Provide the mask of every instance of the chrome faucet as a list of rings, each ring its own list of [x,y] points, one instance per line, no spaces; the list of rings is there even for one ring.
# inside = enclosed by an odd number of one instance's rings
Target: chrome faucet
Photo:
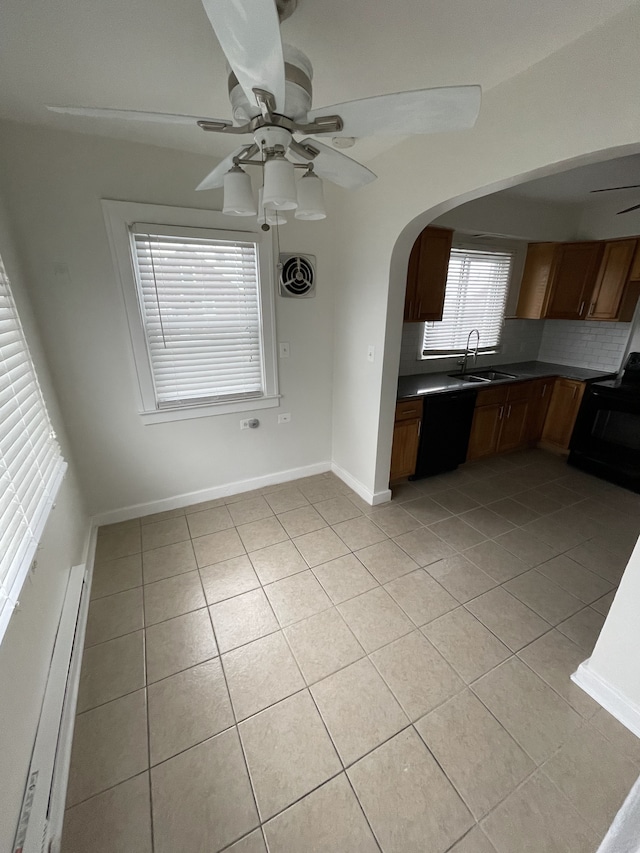
[[[462,361],[462,374],[465,374],[467,369],[467,363],[469,355],[473,354],[473,366],[476,367],[479,346],[480,336],[478,329],[472,329],[469,333],[464,355]],[[471,336],[475,333],[477,335],[475,350],[471,351],[470,348],[470,344]]]

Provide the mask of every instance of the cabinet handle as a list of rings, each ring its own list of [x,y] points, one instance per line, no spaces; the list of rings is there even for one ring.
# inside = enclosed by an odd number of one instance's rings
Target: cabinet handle
[[[578,389],[577,390],[577,386],[574,386],[573,390],[572,399],[575,399],[576,394]]]
[[[499,412],[499,420],[502,420],[504,412],[504,406],[501,406]]]
[[[421,299],[418,303],[417,312],[418,319],[421,315]]]
[[[402,412],[403,416],[411,415],[415,415],[417,414],[417,410],[416,409],[412,409],[410,410],[406,410]]]
[[[585,301],[582,301],[579,311],[579,316],[582,317],[585,305]]]
[[[507,419],[510,418],[511,412],[511,404],[508,405],[507,414]]]
[[[596,307],[596,302],[592,302],[589,309],[588,314],[588,316],[590,316],[594,313],[595,305]]]
[[[417,432],[418,438],[421,434],[421,421],[418,421],[417,430]]]
[[[544,398],[546,393],[547,387],[546,383],[545,385],[542,386],[542,392],[541,397]]]

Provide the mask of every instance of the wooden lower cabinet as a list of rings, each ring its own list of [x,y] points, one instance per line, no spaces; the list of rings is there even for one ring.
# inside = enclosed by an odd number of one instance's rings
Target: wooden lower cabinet
[[[531,441],[531,414],[537,389],[535,380],[485,389],[478,393],[468,448],[467,462],[497,453],[510,451],[529,445]]]
[[[502,414],[504,410],[504,403],[493,403],[495,404],[477,406],[474,412],[466,459],[469,461],[492,455],[498,452],[498,441],[500,433]]]
[[[568,449],[576,418],[585,388],[584,382],[558,378],[555,382],[541,438],[543,445],[556,449],[564,451]]]
[[[555,378],[546,378],[533,381],[529,414],[528,434],[528,438],[531,443],[539,441],[542,436],[543,430],[552,395],[555,382]]]
[[[398,480],[409,476],[415,473],[420,432],[422,405],[422,400],[410,400],[397,403],[394,428],[390,472],[390,481]]]
[[[501,429],[498,444],[498,452],[504,452],[514,450],[529,443],[529,439],[527,429],[527,421],[529,409],[529,401],[526,399],[519,399],[513,402],[507,402],[503,415]]]

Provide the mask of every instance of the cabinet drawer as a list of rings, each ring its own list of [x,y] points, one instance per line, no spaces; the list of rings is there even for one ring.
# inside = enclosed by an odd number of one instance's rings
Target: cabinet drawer
[[[415,399],[403,401],[396,404],[395,420],[398,421],[413,419],[420,419],[422,415],[423,406],[421,398],[415,398]]]
[[[534,385],[533,381],[526,381],[513,384],[507,387],[507,400],[510,401],[528,399],[532,396]]]
[[[478,392],[476,400],[476,407],[505,402],[507,400],[508,386],[501,385],[501,386],[486,388]]]

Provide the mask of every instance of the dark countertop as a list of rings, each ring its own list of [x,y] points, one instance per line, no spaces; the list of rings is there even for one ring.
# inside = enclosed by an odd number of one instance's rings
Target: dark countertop
[[[516,379],[495,380],[490,383],[469,382],[450,376],[445,372],[418,374],[399,377],[397,399],[400,400],[420,396],[472,389],[477,391],[492,385],[503,384],[555,376],[580,381],[591,381],[609,378],[615,375],[608,371],[601,371],[565,365],[534,361],[491,365],[491,369],[514,374]],[[460,369],[457,365],[450,370],[452,374]],[[477,370],[490,369],[483,366]]]

